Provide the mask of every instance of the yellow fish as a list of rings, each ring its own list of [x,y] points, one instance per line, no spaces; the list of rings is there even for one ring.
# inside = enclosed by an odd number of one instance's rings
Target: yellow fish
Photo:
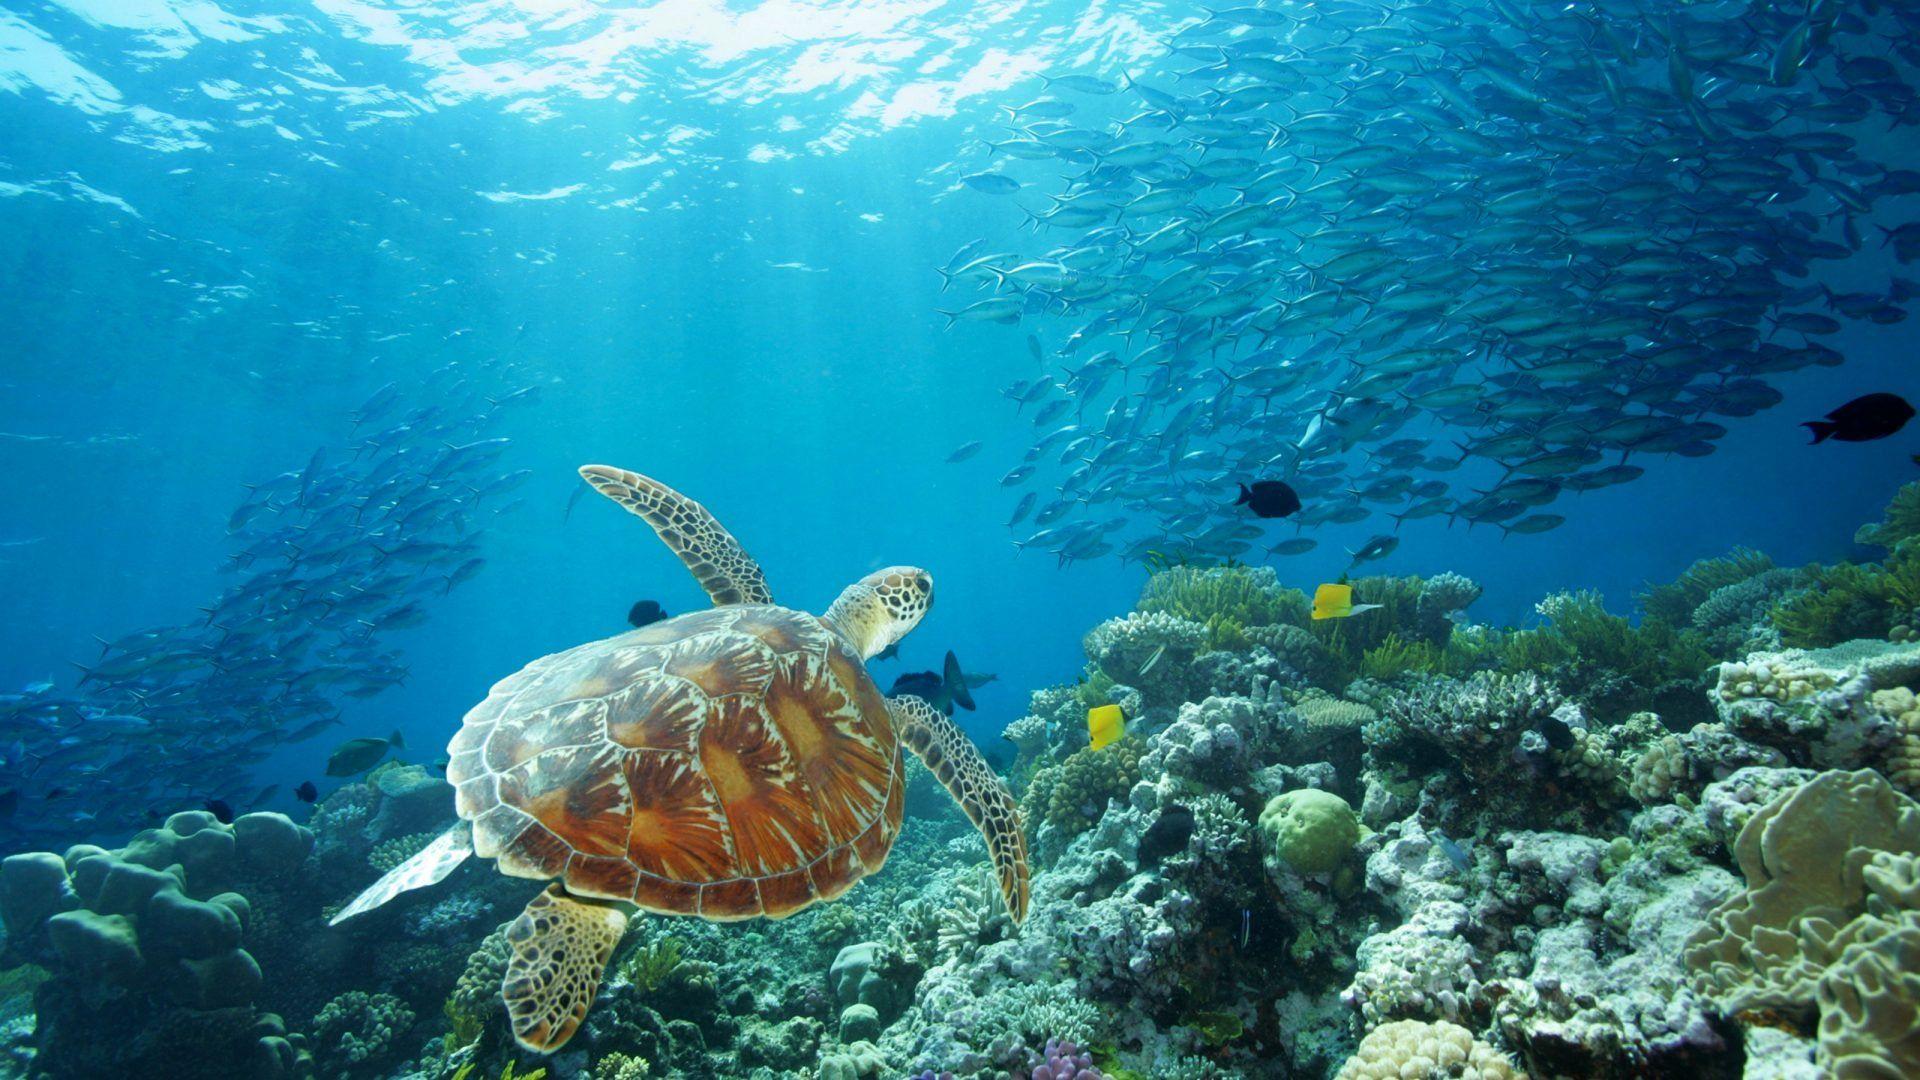
[[[1120,706],[1109,704],[1090,709],[1087,716],[1088,726],[1092,749],[1099,750],[1119,740],[1125,733],[1125,719]]]
[[[1316,589],[1311,616],[1314,621],[1332,618],[1343,618],[1362,612],[1379,608],[1380,604],[1356,604],[1352,602],[1352,586],[1344,584],[1322,584]]]

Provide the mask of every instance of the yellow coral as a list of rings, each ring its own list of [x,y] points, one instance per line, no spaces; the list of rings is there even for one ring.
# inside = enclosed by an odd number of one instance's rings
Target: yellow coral
[[[1896,725],[1896,734],[1886,751],[1886,773],[1895,786],[1911,796],[1920,797],[1920,700],[1910,688],[1899,687],[1875,692],[1870,697],[1871,708],[1893,719]]]
[[[1699,992],[1728,1012],[1773,1011],[1819,1016],[1817,1061],[1826,1076],[1920,1076],[1920,1040],[1913,1038],[1920,1014],[1920,804],[1896,792],[1879,773],[1827,771],[1777,797],[1750,818],[1734,844],[1734,854],[1749,887],[1714,910],[1683,952]]]
[[[1501,1052],[1475,1038],[1468,1029],[1446,1021],[1401,1020],[1385,1024],[1366,1034],[1353,1055],[1338,1072],[1335,1080],[1420,1080],[1450,1078],[1465,1080],[1518,1080],[1522,1075]]]

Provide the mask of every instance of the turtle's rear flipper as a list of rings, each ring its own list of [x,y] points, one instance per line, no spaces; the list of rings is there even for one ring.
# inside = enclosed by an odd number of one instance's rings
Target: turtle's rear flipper
[[[501,990],[516,1041],[527,1050],[543,1053],[555,1052],[574,1035],[596,996],[606,964],[625,931],[628,916],[611,905],[585,902],[569,896],[556,883],[534,898],[508,928],[506,935],[511,951]]]
[[[985,839],[1008,910],[1016,925],[1026,918],[1030,895],[1026,846],[1017,806],[1003,781],[995,775],[975,746],[951,720],[919,697],[905,695],[886,699],[897,732],[960,805]]]
[[[328,925],[334,925],[382,905],[402,893],[435,884],[443,880],[473,852],[471,830],[467,822],[460,821],[413,856],[391,869],[330,919]]]
[[[599,492],[647,522],[666,545],[682,560],[717,606],[746,603],[768,604],[773,602],[760,567],[727,530],[702,505],[659,482],[633,472],[602,465],[581,466],[578,473]]]

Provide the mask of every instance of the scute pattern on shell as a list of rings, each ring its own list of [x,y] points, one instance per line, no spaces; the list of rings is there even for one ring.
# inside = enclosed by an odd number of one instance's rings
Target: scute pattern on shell
[[[503,680],[467,716],[448,749],[458,813],[474,824],[474,850],[514,877],[560,878],[568,891],[586,897],[627,900],[649,910],[723,920],[791,914],[820,899],[831,899],[882,865],[902,822],[905,780],[900,746],[884,700],[859,658],[813,616],[768,605],[738,605],[697,612],[543,658]]]

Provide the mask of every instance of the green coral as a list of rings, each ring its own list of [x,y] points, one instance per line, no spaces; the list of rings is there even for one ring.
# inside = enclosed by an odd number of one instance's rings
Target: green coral
[[[483,1019],[500,1007],[500,989],[511,950],[506,938],[506,928],[504,924],[486,936],[470,955],[445,1008],[455,1008]]]
[[[1140,778],[1140,760],[1146,745],[1139,737],[1130,736],[1097,750],[1089,747],[1075,753],[1059,764],[1038,769],[1029,783],[1022,799],[1022,814],[1029,830],[1036,830],[1041,823],[1050,823],[1074,836],[1090,827],[1104,812],[1110,799],[1124,799]]]
[[[316,1061],[330,1071],[345,1073],[396,1056],[402,1039],[413,1024],[414,1014],[401,999],[390,994],[349,991],[328,1002],[315,1017],[312,1032]]]
[[[1244,1024],[1240,1017],[1230,1012],[1203,1011],[1189,1015],[1181,1023],[1195,1031],[1209,1048],[1218,1049],[1241,1037],[1244,1032]]]
[[[1442,651],[1429,642],[1404,640],[1396,633],[1390,633],[1380,644],[1367,650],[1362,655],[1356,672],[1359,677],[1383,681],[1390,681],[1403,675],[1435,672],[1440,668]]]
[[[1607,613],[1597,591],[1555,593],[1536,606],[1546,624],[1505,634],[1499,645],[1500,669],[1511,673],[1540,672],[1548,675],[1570,693],[1603,711],[1623,715],[1664,704],[1679,709],[1698,702],[1706,671],[1715,663],[1698,632],[1650,619],[1636,627],[1625,618]]]
[[[1675,627],[1686,627],[1692,624],[1695,610],[1716,590],[1745,580],[1774,567],[1772,560],[1763,553],[1743,547],[1736,547],[1723,557],[1701,559],[1693,563],[1671,584],[1650,586],[1638,597],[1647,619],[1662,622]]]
[[[675,936],[668,935],[635,946],[629,950],[619,963],[617,969],[619,975],[643,993],[651,993],[670,980],[683,963],[682,942]]]
[[[498,1080],[544,1080],[547,1074],[545,1067],[537,1067],[532,1072],[516,1073],[516,1063],[510,1060],[504,1064],[498,1076]],[[459,1067],[453,1075],[452,1080],[472,1080],[472,1075],[476,1069],[476,1064],[468,1063]]]
[[[651,1074],[651,1066],[648,1060],[636,1054],[628,1054],[618,1051],[613,1051],[604,1055],[594,1063],[592,1071],[593,1080],[646,1080]]]
[[[1920,481],[1912,481],[1898,489],[1879,522],[1863,526],[1857,532],[1854,539],[1858,543],[1894,550],[1915,537],[1920,537]]]
[[[1857,638],[1887,638],[1895,626],[1912,625],[1914,610],[1920,607],[1920,544],[1905,544],[1894,550],[1883,563],[1854,564],[1845,562],[1829,567],[1813,566],[1808,569],[1809,583],[1805,589],[1788,594],[1770,609],[1769,615],[1785,646],[1800,648],[1822,648]]]
[[[484,1031],[484,1017],[466,1005],[457,996],[450,996],[443,1004],[443,1014],[449,1023],[449,1031],[444,1040],[445,1049],[449,1053],[477,1042]]]
[[[1322,874],[1336,869],[1346,858],[1364,835],[1358,816],[1345,800],[1330,792],[1308,788],[1281,794],[1268,801],[1259,818],[1258,827],[1269,860],[1303,874]]]
[[[841,947],[862,939],[862,921],[859,910],[850,904],[831,904],[815,907],[806,932],[816,946],[831,953],[837,953]]]
[[[368,855],[369,866],[378,874],[383,874],[397,866],[423,849],[438,836],[438,832],[422,832],[392,838],[377,844]]]
[[[1205,568],[1179,566],[1153,574],[1144,587],[1136,610],[1142,613],[1166,613],[1206,627],[1209,649],[1241,650],[1249,647],[1247,629],[1282,624],[1303,625],[1308,621],[1309,603],[1299,590],[1282,587],[1273,568],[1240,566]]]

